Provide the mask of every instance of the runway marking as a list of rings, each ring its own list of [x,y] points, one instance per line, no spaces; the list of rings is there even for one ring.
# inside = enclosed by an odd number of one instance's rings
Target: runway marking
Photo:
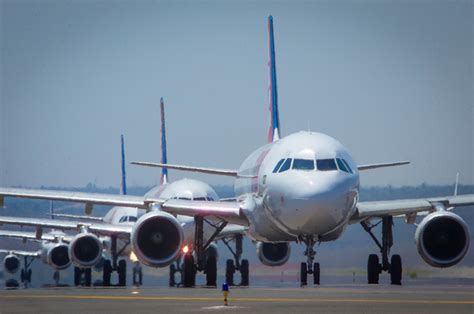
[[[299,302],[303,303],[308,302],[316,303],[321,302],[333,302],[356,303],[390,303],[413,304],[432,304],[461,305],[474,304],[474,300],[415,300],[393,299],[360,299],[326,298],[313,298],[309,299],[305,298],[268,298],[246,297],[236,297],[234,298],[229,298],[229,302],[236,301],[263,302]],[[157,296],[89,296],[76,296],[72,295],[68,296],[54,295],[9,295],[5,296],[0,296],[0,299],[4,298],[17,299],[29,299],[33,298],[40,299],[59,299],[108,300],[139,300],[162,301],[222,301],[222,298],[214,297],[179,297],[165,296],[161,297]]]

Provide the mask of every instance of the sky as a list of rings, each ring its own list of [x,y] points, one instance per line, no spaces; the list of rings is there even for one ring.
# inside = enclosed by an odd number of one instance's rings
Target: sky
[[[457,171],[463,184],[474,184],[473,1],[463,1],[258,1],[66,1],[62,0],[28,1],[1,0],[0,59],[0,186],[83,186],[90,182],[103,186],[120,186],[120,133],[125,135],[127,160],[159,161],[159,98],[165,99],[168,143],[168,161],[172,163],[234,169],[254,150],[265,143],[268,124],[268,49],[267,16],[274,16],[279,107],[282,136],[307,129],[332,135],[345,145],[359,164],[411,160],[412,165],[361,173],[361,185],[384,185],[453,184]],[[151,185],[159,182],[158,170],[129,165],[127,169],[128,185]],[[232,179],[170,171],[170,179],[193,177],[214,184],[232,184]]]

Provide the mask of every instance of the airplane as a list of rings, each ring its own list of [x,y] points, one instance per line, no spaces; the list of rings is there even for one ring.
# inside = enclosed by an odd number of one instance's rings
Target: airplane
[[[194,250],[198,260],[202,260],[206,247],[228,223],[246,227],[246,236],[257,242],[258,257],[263,264],[272,266],[283,265],[290,257],[290,242],[305,244],[306,261],[300,264],[300,282],[303,287],[307,285],[308,274],[312,274],[314,284],[320,284],[320,266],[315,261],[314,244],[338,240],[349,225],[359,223],[369,234],[379,248],[382,258],[381,264],[377,254],[371,254],[367,260],[368,284],[378,284],[381,271],[389,271],[392,284],[401,285],[402,269],[401,257],[395,254],[389,258],[393,240],[392,222],[394,217],[405,217],[407,223],[414,224],[418,215],[423,217],[415,233],[416,246],[421,257],[429,264],[436,267],[449,267],[461,262],[469,247],[469,229],[464,220],[450,210],[456,207],[474,205],[474,194],[430,198],[369,202],[359,202],[359,171],[409,164],[408,161],[357,165],[348,150],[339,141],[322,133],[303,131],[281,137],[277,95],[273,17],[268,18],[270,70],[270,125],[267,138],[268,143],[251,153],[242,163],[238,169],[224,169],[176,165],[166,163],[134,162],[139,165],[189,171],[234,177],[235,200],[217,201],[164,197],[164,193],[148,194],[142,197],[136,196],[9,188],[0,188],[0,204],[4,197],[15,197],[69,201],[84,203],[87,212],[96,204],[140,208],[148,211],[131,227],[121,232],[130,239],[132,249],[143,264],[161,268],[175,261],[183,244],[183,228],[176,215],[191,216],[194,220]],[[0,216],[0,223],[35,226],[39,228],[46,225],[37,219],[28,220]],[[209,217],[218,218],[215,232],[204,242],[204,219]],[[382,242],[378,240],[372,231],[374,219],[382,221]],[[105,230],[93,224],[84,229],[85,234]]]
[[[17,225],[34,226],[38,229],[36,233],[14,232],[4,231],[0,236],[24,239],[44,239],[43,246],[49,246],[53,240],[51,235],[42,235],[42,228],[55,228],[61,230],[73,230],[80,231],[76,236],[62,241],[68,243],[68,255],[75,266],[74,271],[75,285],[79,285],[83,281],[87,287],[91,285],[91,268],[102,262],[103,274],[103,286],[109,286],[112,272],[117,270],[119,279],[118,286],[126,286],[126,260],[118,260],[120,256],[129,257],[133,261],[137,259],[131,249],[129,236],[130,230],[138,219],[139,213],[139,208],[115,206],[103,217],[86,216],[53,213],[52,209],[50,214],[53,219],[40,219],[28,220],[11,217],[5,217],[0,224],[12,223]],[[194,219],[184,216],[175,216],[183,231],[183,252],[179,249],[172,253],[179,257],[183,257],[183,268],[178,262],[170,268],[170,278],[175,283],[174,277],[176,272],[183,272],[182,280],[184,286],[195,286],[196,271],[202,271],[206,273],[207,285],[216,287],[218,247],[209,240],[203,258],[195,263],[193,253]],[[145,194],[154,197],[158,194],[161,198],[211,201],[219,199],[216,193],[208,184],[197,180],[183,179],[169,183],[167,170],[163,169],[160,178],[160,183]],[[214,235],[213,240],[228,238],[234,239],[237,245],[242,246],[242,234],[246,228],[230,225],[222,228]],[[160,99],[162,163],[167,163],[164,107],[164,101]],[[121,195],[126,196],[126,185],[124,140],[122,134],[121,139]],[[208,220],[203,228],[205,234],[203,239],[207,241],[215,230],[214,224],[217,220],[213,222]],[[243,272],[242,283],[248,282],[248,260],[241,260]],[[178,258],[156,261],[161,265],[166,266],[179,259]],[[111,254],[112,262],[102,256],[103,248]],[[238,264],[242,252],[237,251],[234,255]],[[55,220],[54,217],[71,218],[76,220]],[[90,214],[87,208],[85,213]],[[143,277],[138,273],[139,278]]]

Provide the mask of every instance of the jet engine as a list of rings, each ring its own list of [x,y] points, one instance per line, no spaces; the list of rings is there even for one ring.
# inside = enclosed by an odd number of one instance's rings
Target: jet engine
[[[439,211],[430,214],[423,219],[419,225],[415,233],[415,240],[418,251],[421,257],[430,265],[436,267],[449,267],[454,265],[461,261],[466,254],[468,250],[470,242],[470,237],[468,227],[464,220],[454,213],[446,211]]]
[[[87,232],[85,233],[80,233],[75,236],[70,243],[69,248],[69,257],[73,264],[78,267],[85,268],[89,268],[95,266],[100,260],[102,256],[103,247],[102,243],[96,235]]]
[[[66,268],[70,266],[71,262],[68,252],[68,245],[64,243],[53,243],[50,245],[48,245],[43,248],[43,257],[45,262],[56,270],[61,270]]]
[[[19,270],[20,266],[20,260],[16,255],[10,254],[4,257],[3,261],[4,268],[8,273],[12,274],[16,273]]]
[[[174,262],[180,253],[181,248],[183,241],[183,231],[181,225],[175,217],[165,212],[152,212],[142,216],[136,223],[133,228],[131,236],[131,242],[133,251],[141,262],[146,265],[152,267],[164,267]]]
[[[258,256],[260,260],[264,265],[271,266],[280,266],[286,263],[290,256],[291,251],[291,247],[289,243],[272,243],[258,242],[256,247]]]

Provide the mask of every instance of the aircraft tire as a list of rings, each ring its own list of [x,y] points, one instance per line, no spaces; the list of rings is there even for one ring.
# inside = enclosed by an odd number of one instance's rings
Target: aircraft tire
[[[111,262],[110,260],[106,260],[104,261],[103,270],[103,286],[110,286],[111,284],[111,277],[112,269]]]
[[[378,255],[374,254],[370,254],[368,260],[367,268],[368,280],[368,284],[378,284],[379,282],[380,267]]]
[[[308,271],[307,267],[307,263],[303,262],[302,262],[300,266],[300,280],[301,286],[306,286],[307,284],[307,275]]]
[[[172,287],[176,286],[175,276],[176,272],[176,267],[174,263],[169,266],[169,286]]]
[[[314,263],[313,266],[313,279],[314,285],[320,285],[320,264],[318,263]]]
[[[228,259],[226,262],[226,282],[229,286],[233,286],[234,284],[234,279],[235,267],[234,262],[232,259]]]
[[[249,262],[247,259],[243,259],[241,263],[241,269],[240,267],[241,277],[241,281],[240,285],[243,286],[249,286]]]
[[[193,287],[195,284],[196,270],[193,256],[190,254],[186,254],[183,259],[183,286],[186,287]]]
[[[118,285],[123,287],[126,286],[126,282],[127,266],[126,261],[122,259],[122,260],[119,261],[118,266],[118,276],[119,280],[118,281]]]
[[[92,270],[91,268],[88,268],[84,269],[85,279],[85,281],[84,285],[88,287],[90,287],[92,282]]]
[[[205,268],[206,278],[206,285],[209,286],[217,286],[217,261],[215,256],[209,256],[207,259]]]
[[[391,257],[390,272],[391,284],[394,285],[401,285],[402,273],[402,263],[401,256],[397,254],[396,254]]]
[[[74,267],[74,285],[76,286],[80,286],[81,284],[81,280],[82,270],[78,267]]]

